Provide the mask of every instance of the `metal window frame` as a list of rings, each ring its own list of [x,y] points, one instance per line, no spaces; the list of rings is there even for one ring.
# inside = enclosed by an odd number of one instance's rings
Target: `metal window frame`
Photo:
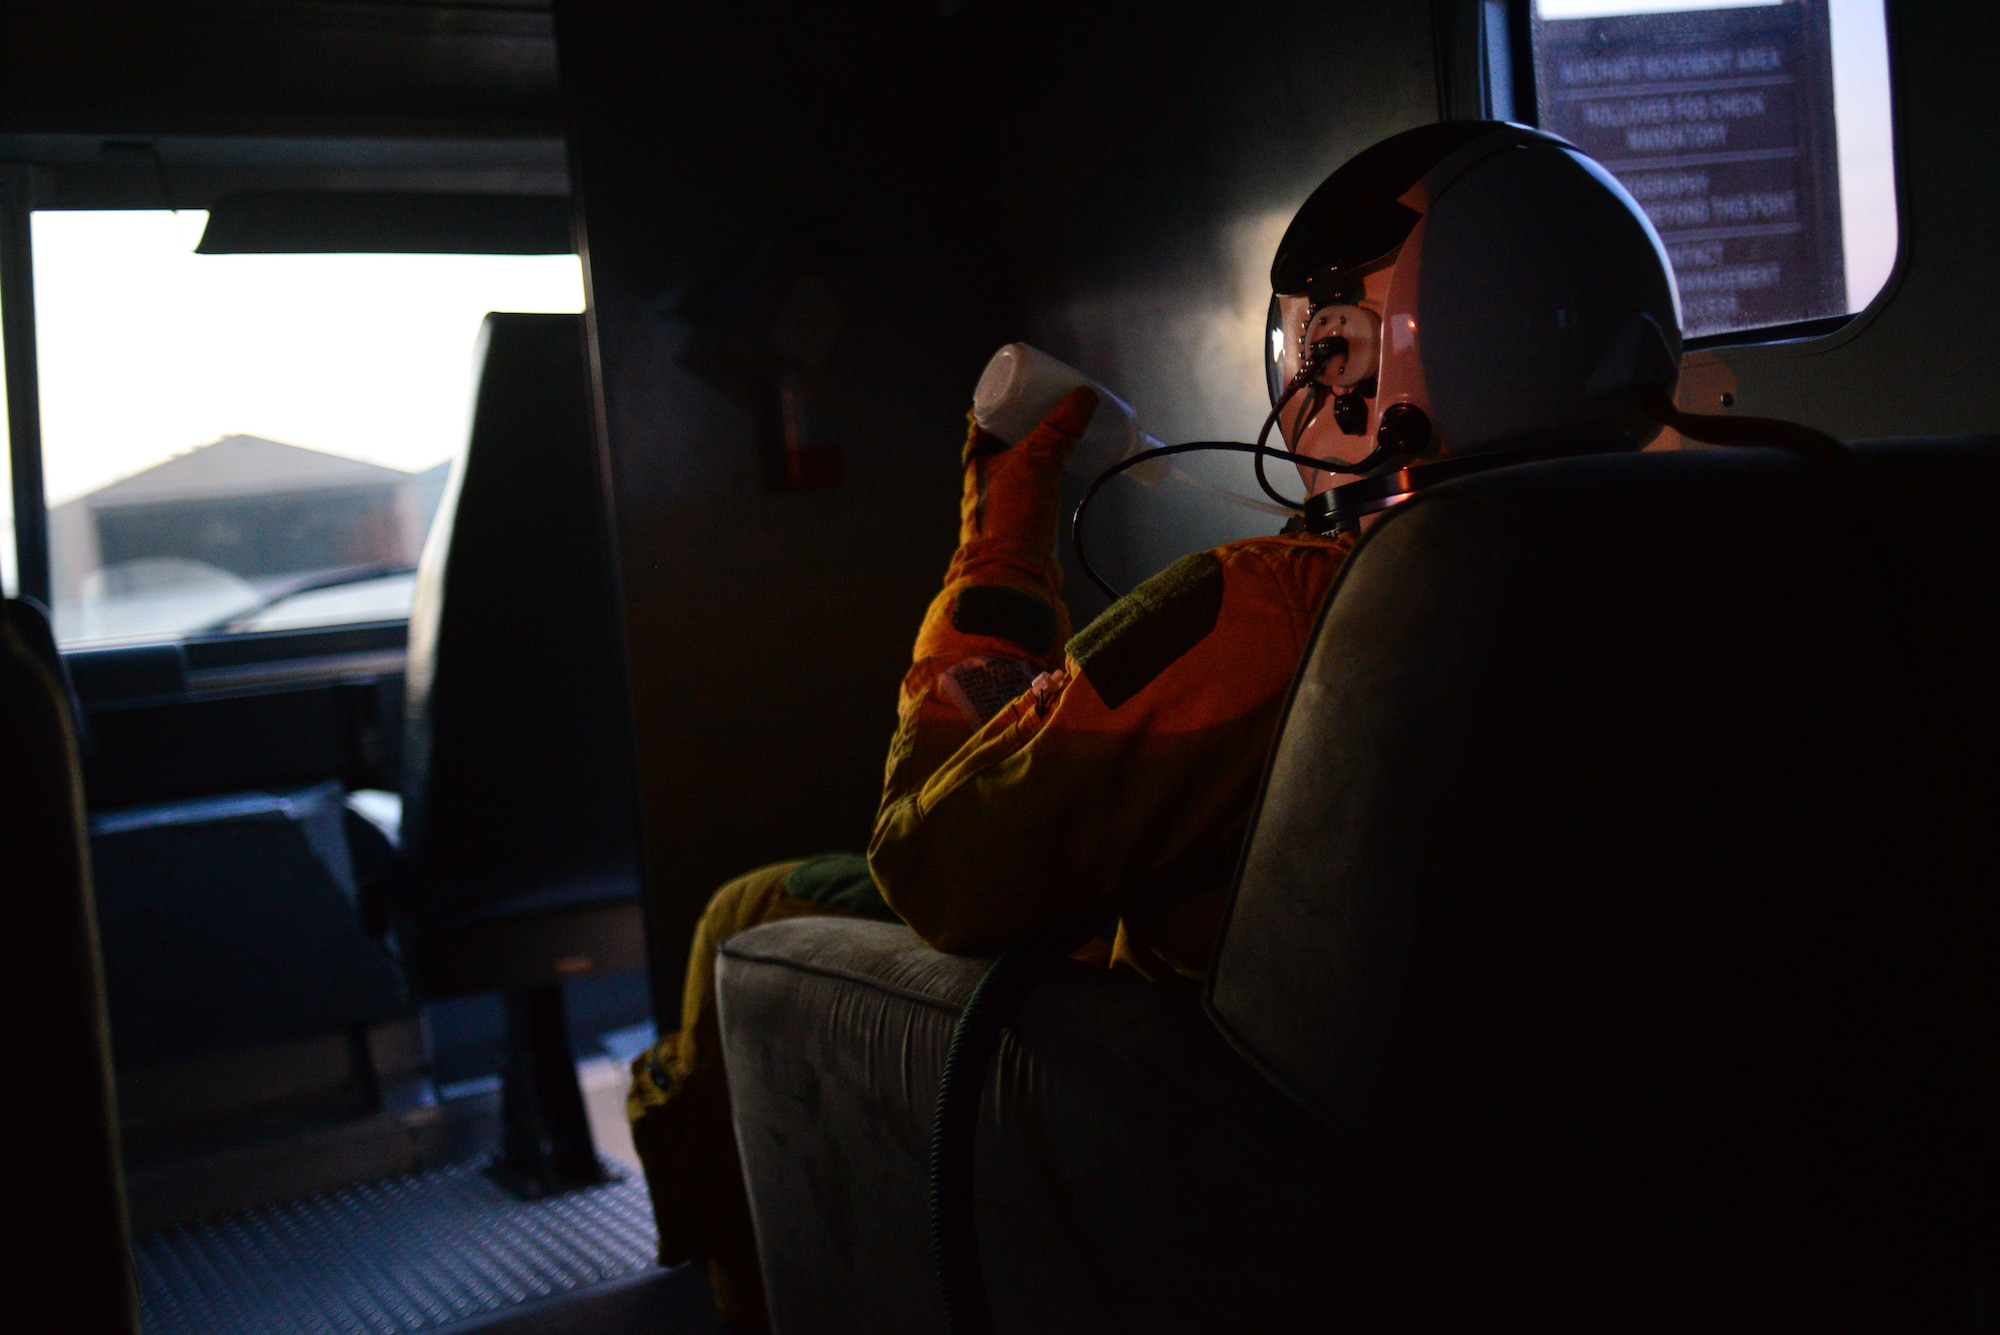
[[[8,436],[19,594],[51,607],[52,584],[48,518],[43,470],[35,316],[31,220],[38,174],[26,165],[0,165],[0,356],[4,356]]]
[[[1497,119],[1532,124],[1535,118],[1535,97],[1529,17],[1531,0],[1432,0],[1434,50],[1440,119]]]

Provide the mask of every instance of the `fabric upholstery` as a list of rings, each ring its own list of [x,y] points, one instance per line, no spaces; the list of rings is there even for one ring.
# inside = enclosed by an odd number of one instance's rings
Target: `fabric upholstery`
[[[982,1253],[1001,1331],[1203,1331],[1282,1328],[1364,1303],[1360,1244],[1338,1233],[1356,1214],[1332,1144],[1299,1109],[1265,1083],[1220,1040],[1192,998],[1118,971],[1067,962],[1042,984],[1005,1040],[985,1091],[976,1173]],[[932,952],[902,925],[814,917],[757,927],[723,944],[718,977],[725,1059],[774,1328],[781,1332],[942,1331],[943,1316],[931,1266],[926,1180],[932,1108],[952,1025],[988,961]]]
[[[1499,471],[1444,487],[1402,509],[1361,547],[1328,607],[1274,758],[1210,987],[1217,1022],[1272,1078],[1366,1150],[1381,1226],[1408,1266],[1403,1297],[1421,1326],[1516,1325],[1560,1310],[1587,1323],[1682,1327],[1691,1322],[1920,1329],[1971,1299],[1965,1261],[1973,1109],[1957,916],[1972,876],[1967,837],[1990,843],[1991,749],[1969,803],[1964,731],[1989,738],[1993,653],[1994,559],[1965,549],[2000,496],[2000,454],[1978,443],[1874,445],[1852,479],[1767,450],[1589,458]],[[1938,540],[1954,519],[1934,503],[1953,491],[1964,539]]]
[[[720,943],[752,927],[806,915],[860,916],[894,920],[873,889],[864,857],[837,853],[765,866],[733,879],[713,894],[694,931],[676,1028],[634,1059],[626,1109],[651,1198],[662,1265],[677,1265],[697,1256],[707,1257],[716,1305],[724,1320],[755,1329],[765,1324],[754,1232],[737,1156],[719,1034],[714,979]]]

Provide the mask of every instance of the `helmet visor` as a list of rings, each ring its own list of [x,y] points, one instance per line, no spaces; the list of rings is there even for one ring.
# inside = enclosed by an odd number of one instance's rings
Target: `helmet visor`
[[[1282,298],[1274,293],[1271,299],[1267,316],[1266,351],[1265,365],[1268,391],[1272,405],[1276,407],[1285,386],[1296,372],[1297,364],[1296,355],[1287,353]]]
[[[1316,308],[1312,299],[1305,295],[1289,296],[1274,293],[1268,310],[1266,340],[1266,379],[1272,405],[1276,406],[1298,377],[1305,360],[1305,337]]]

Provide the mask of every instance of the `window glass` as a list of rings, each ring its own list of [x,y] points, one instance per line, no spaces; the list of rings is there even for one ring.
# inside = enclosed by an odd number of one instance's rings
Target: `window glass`
[[[205,213],[135,212],[36,212],[32,229],[43,444],[58,638],[72,643],[384,620],[408,616],[415,560],[470,422],[475,337],[487,311],[581,311],[584,297],[576,256],[195,254]]]
[[[0,348],[0,596],[13,597],[19,594],[18,553],[14,521],[12,476],[6,389],[4,373],[4,348]],[[0,294],[0,305],[4,305],[4,294]]]
[[[1532,24],[1539,122],[1595,157],[1626,185],[1660,231],[1678,279],[1686,332],[1691,338],[1847,314],[1865,307],[1886,284],[1898,249],[1884,0],[1536,0]]]

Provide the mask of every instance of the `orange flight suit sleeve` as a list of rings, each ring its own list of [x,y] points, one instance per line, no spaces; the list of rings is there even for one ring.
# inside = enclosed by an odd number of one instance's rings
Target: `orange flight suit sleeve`
[[[964,481],[960,504],[960,542],[918,634],[899,698],[899,724],[887,762],[889,789],[917,785],[964,744],[981,725],[1041,673],[1059,664],[1072,627],[1061,595],[1062,571],[1055,554],[1058,499],[1063,466],[1095,410],[1095,395],[1087,388],[1071,392],[1036,428],[1012,447],[970,423],[963,451]]]
[[[1151,976],[1202,974],[1264,763],[1296,665],[1350,542],[1304,535],[1254,539],[1185,558],[1122,600],[1072,639],[1061,664],[933,764],[925,702],[909,698],[870,850],[871,868],[887,902],[931,944],[949,950],[994,949],[1041,928],[1122,919],[1116,958]]]

